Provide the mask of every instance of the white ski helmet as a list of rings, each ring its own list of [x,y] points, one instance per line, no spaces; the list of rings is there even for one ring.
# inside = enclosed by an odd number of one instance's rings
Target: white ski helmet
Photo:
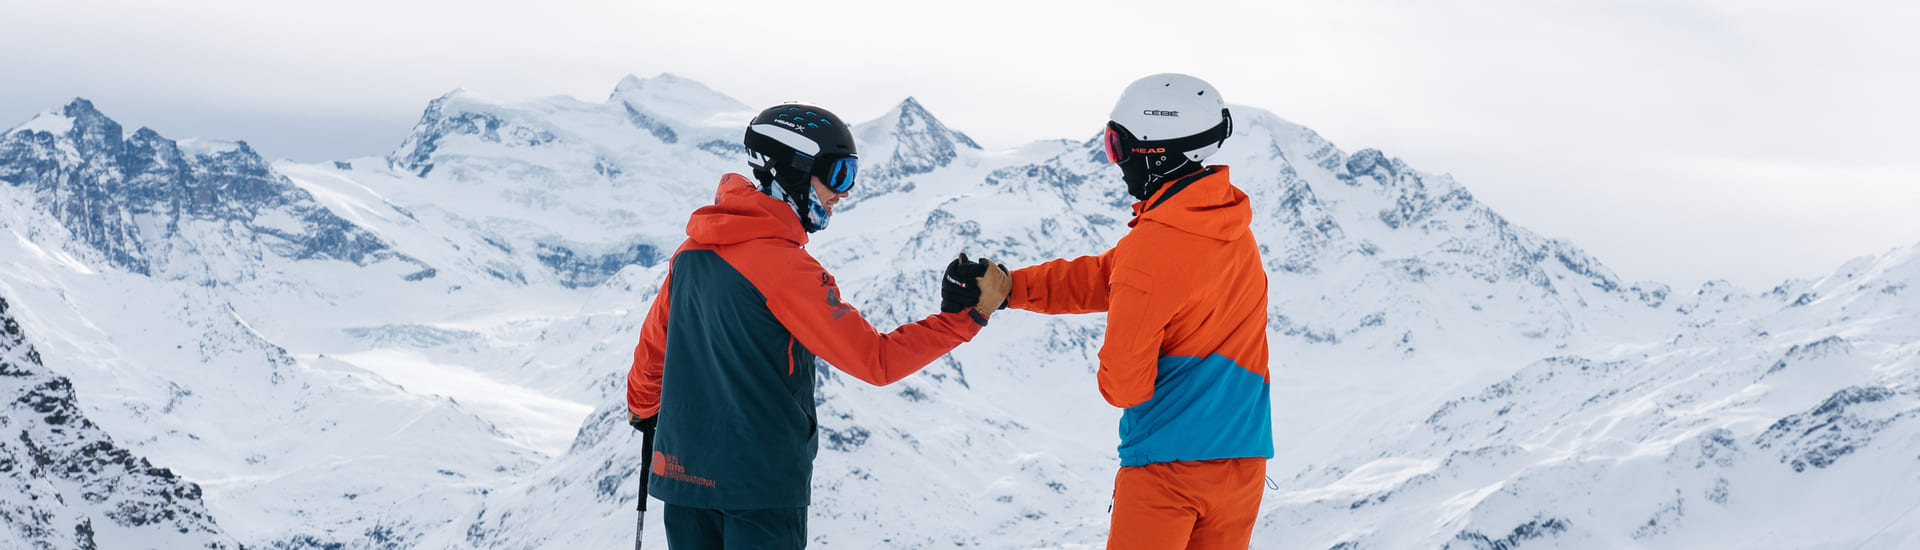
[[[1184,154],[1190,161],[1200,162],[1217,151],[1231,131],[1231,119],[1224,101],[1218,91],[1204,80],[1184,74],[1166,73],[1148,76],[1135,81],[1126,88],[1110,115],[1110,119],[1130,133],[1132,138],[1141,142],[1160,142],[1180,140],[1191,147],[1170,151]],[[1192,142],[1180,138],[1196,138]]]

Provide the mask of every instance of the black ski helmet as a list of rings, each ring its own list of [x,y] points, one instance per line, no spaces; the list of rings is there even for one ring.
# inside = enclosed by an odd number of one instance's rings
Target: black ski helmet
[[[792,203],[807,232],[817,231],[825,226],[824,210],[814,204],[811,176],[832,178],[831,171],[841,159],[857,158],[855,143],[849,126],[828,110],[816,106],[795,103],[774,106],[763,111],[750,122],[743,141],[753,173],[763,191]],[[775,193],[776,184],[781,192]]]

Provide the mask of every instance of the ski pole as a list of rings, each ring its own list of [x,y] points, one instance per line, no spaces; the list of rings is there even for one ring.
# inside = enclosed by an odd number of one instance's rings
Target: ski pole
[[[636,526],[636,535],[635,550],[642,550],[648,494],[648,483],[651,471],[650,465],[653,452],[653,446],[654,430],[643,430],[643,453],[642,468],[640,472],[640,487],[638,497],[638,518]]]

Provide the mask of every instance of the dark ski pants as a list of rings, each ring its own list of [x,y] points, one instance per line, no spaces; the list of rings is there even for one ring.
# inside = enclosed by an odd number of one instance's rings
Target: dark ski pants
[[[722,510],[686,507],[666,503],[663,518],[669,550],[802,550],[806,545],[806,523],[808,516],[806,507],[744,510]]]

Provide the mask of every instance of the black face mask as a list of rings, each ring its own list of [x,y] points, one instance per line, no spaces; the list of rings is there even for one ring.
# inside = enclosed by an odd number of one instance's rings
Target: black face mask
[[[1163,154],[1135,154],[1118,164],[1128,187],[1128,192],[1138,200],[1145,200],[1152,196],[1165,182],[1175,180],[1203,169],[1201,163],[1192,161],[1183,153],[1167,153]]]
[[[1223,120],[1211,130],[1187,137],[1158,141],[1141,141],[1134,138],[1133,134],[1117,123],[1109,123],[1106,140],[1108,158],[1121,169],[1130,194],[1139,200],[1145,200],[1152,196],[1163,184],[1197,172],[1205,168],[1200,162],[1189,159],[1186,152],[1221,143],[1231,135],[1232,124],[1230,115],[1223,109]]]

